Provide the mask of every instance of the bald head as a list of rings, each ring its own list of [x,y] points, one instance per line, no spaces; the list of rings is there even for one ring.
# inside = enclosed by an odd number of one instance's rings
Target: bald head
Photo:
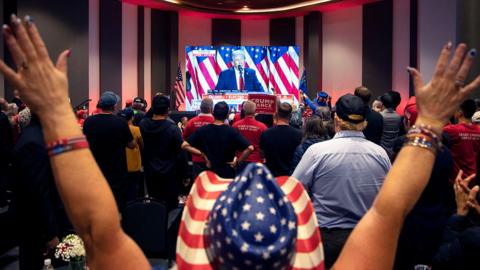
[[[251,116],[255,114],[256,110],[256,104],[254,102],[250,101],[246,101],[243,106],[243,109],[245,116]]]

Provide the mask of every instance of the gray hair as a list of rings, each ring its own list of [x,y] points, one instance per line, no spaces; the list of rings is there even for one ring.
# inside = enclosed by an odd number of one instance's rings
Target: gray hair
[[[246,59],[245,54],[243,50],[234,50],[236,51],[232,51],[232,62],[236,56],[241,56],[244,60]]]

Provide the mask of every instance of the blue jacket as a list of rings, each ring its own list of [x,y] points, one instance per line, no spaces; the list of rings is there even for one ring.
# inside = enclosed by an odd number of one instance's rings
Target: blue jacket
[[[238,90],[235,73],[234,69],[233,67],[228,69],[221,72],[219,76],[218,82],[214,90]],[[264,90],[257,78],[255,70],[248,68],[244,68],[244,90],[248,92],[264,92]]]

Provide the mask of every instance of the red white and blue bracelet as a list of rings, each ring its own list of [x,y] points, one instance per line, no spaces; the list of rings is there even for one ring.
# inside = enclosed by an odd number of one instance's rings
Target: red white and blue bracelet
[[[51,157],[57,155],[74,150],[89,148],[89,145],[87,140],[85,136],[79,136],[81,137],[77,137],[66,139],[61,139],[53,141],[49,143],[47,143],[47,147],[48,155]]]

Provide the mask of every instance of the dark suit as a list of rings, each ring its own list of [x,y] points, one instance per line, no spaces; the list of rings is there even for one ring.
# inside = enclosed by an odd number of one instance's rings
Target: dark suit
[[[239,90],[237,86],[236,75],[233,67],[228,69],[221,72],[215,90]],[[248,92],[264,92],[264,90],[257,78],[255,70],[248,68],[244,68],[244,90]]]
[[[17,177],[14,190],[16,197],[16,201],[15,208],[18,214],[18,226],[20,233],[19,257],[20,269],[41,269],[43,264],[43,254],[47,242],[56,236],[60,239],[64,234],[68,232],[71,228],[62,203],[58,195],[55,185],[49,157],[47,152],[41,127],[37,119],[32,118],[30,125],[25,128],[15,146],[13,153],[13,157],[15,172]]]

